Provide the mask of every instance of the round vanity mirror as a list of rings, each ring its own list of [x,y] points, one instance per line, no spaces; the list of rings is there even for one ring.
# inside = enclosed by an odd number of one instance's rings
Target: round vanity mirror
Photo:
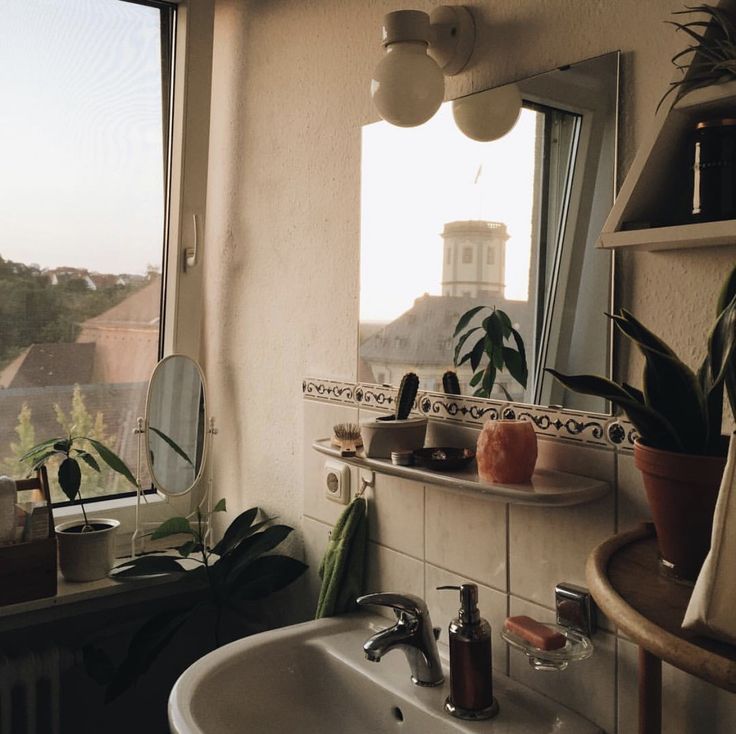
[[[177,354],[168,356],[157,364],[150,379],[146,408],[146,455],[149,470],[153,484],[159,491],[168,496],[182,495],[190,491],[201,475],[205,460],[206,438],[206,405],[204,376],[198,364],[187,356]]]

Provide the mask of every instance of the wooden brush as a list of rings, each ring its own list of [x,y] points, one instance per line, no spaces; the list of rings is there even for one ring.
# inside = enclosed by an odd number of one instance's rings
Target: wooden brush
[[[340,449],[341,456],[355,456],[358,449],[363,447],[363,443],[359,425],[354,423],[341,423],[333,426],[333,435],[331,439],[332,444]]]

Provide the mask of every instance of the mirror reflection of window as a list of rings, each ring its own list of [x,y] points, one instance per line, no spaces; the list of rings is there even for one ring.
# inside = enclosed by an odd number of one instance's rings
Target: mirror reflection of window
[[[362,164],[360,351],[359,380],[395,384],[405,371],[417,372],[422,389],[441,388],[441,374],[453,368],[453,333],[459,316],[474,306],[494,306],[506,312],[525,340],[531,378],[525,391],[505,373],[500,373],[492,397],[530,403],[558,403],[589,410],[605,411],[604,403],[574,404],[576,397],[558,394],[554,385],[542,379],[542,367],[567,365],[584,353],[579,345],[592,344],[585,352],[596,363],[568,371],[608,372],[608,330],[603,313],[610,308],[610,254],[593,250],[597,217],[604,216],[612,200],[617,87],[617,53],[576,65],[575,71],[559,70],[518,83],[525,102],[516,124],[504,137],[487,143],[470,140],[457,129],[447,102],[430,121],[417,128],[397,128],[382,121],[363,127]],[[470,366],[466,363],[457,371],[463,395],[472,395]]]

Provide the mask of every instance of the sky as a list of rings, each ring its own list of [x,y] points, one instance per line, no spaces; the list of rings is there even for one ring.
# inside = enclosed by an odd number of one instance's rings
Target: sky
[[[48,268],[64,265],[111,273],[145,273],[148,264],[161,265],[163,206],[159,13],[156,9],[113,0],[0,0],[0,226],[0,257]]]
[[[428,123],[415,128],[399,128],[382,121],[364,126],[362,134],[361,209],[361,274],[360,321],[389,322],[411,307],[415,299],[425,293],[441,295],[442,254],[443,246],[441,235],[445,223],[456,220],[487,220],[504,222],[510,235],[506,252],[506,298],[514,300],[527,300],[532,224],[532,199],[535,163],[535,136],[538,113],[524,108],[514,128],[498,141],[482,143],[471,140],[459,131],[452,116],[451,103],[446,102]]]

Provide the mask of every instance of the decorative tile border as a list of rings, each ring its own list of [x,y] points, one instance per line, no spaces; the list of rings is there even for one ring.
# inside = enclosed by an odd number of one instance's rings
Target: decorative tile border
[[[627,450],[632,449],[636,433],[630,422],[616,418],[570,410],[525,405],[494,400],[460,396],[453,396],[435,392],[419,392],[415,404],[415,411],[434,420],[441,420],[477,428],[490,419],[526,419],[532,421],[538,434],[592,445],[607,446]],[[316,378],[305,378],[303,382],[304,397],[329,402],[348,403],[374,410],[393,411],[397,393],[396,387],[363,383],[353,383]]]

